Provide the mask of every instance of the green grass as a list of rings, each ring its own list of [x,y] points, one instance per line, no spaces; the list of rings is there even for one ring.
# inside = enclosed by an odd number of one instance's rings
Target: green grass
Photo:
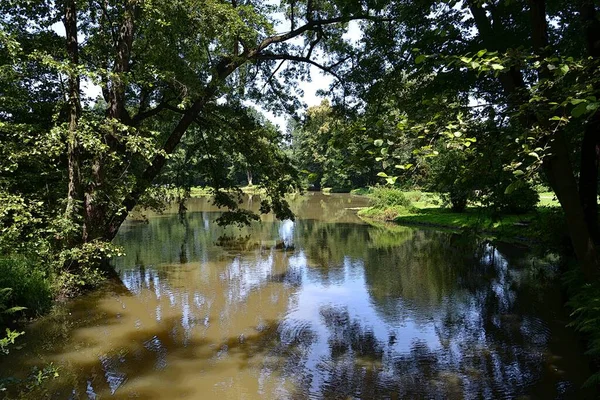
[[[496,232],[501,231],[519,231],[518,227],[523,227],[524,231],[530,225],[535,218],[535,214],[493,216],[480,208],[470,208],[461,213],[454,212],[448,209],[440,208],[427,208],[411,214],[397,216],[394,220],[394,222],[405,225],[426,225],[457,229],[476,229],[484,231]]]
[[[539,194],[540,200],[538,204],[538,206],[545,207],[558,207],[559,203],[556,198],[555,194],[552,192],[542,192],[540,193]]]
[[[479,232],[489,237],[511,241],[528,241],[543,242],[547,241],[548,229],[549,225],[559,223],[555,217],[557,213],[555,208],[540,207],[536,212],[518,215],[493,215],[482,208],[472,207],[461,213],[454,212],[448,209],[431,207],[420,209],[416,208],[410,209],[399,207],[391,207],[386,209],[366,208],[359,211],[358,215],[363,219],[393,222],[400,225],[429,227],[446,230],[457,231],[469,230]]]
[[[204,187],[192,187],[190,190],[190,197],[198,197],[211,196],[212,192],[210,188]],[[246,194],[260,194],[265,193],[264,189],[263,189],[256,185],[251,186],[245,186],[241,188],[242,192]]]
[[[411,202],[413,206],[420,209],[431,208],[439,208],[443,202],[439,193],[427,192],[420,191],[414,190],[416,191],[405,191],[403,192],[407,199]]]
[[[458,213],[442,206],[442,200],[439,194],[416,191],[403,191],[403,195],[411,204],[388,206],[380,204],[376,198],[372,207],[359,210],[358,215],[363,219],[391,222],[401,225],[416,226],[425,226],[455,231],[468,230],[474,230],[496,238],[524,240],[545,241],[546,227],[550,224],[557,224],[560,219],[555,217],[559,210],[559,205],[552,192],[540,193],[540,200],[537,211],[525,214],[515,215],[502,215],[494,214],[482,207],[471,204],[464,212]]]

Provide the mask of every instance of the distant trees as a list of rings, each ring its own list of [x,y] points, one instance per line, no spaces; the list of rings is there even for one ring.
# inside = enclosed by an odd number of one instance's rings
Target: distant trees
[[[356,122],[344,117],[342,113],[332,108],[328,101],[324,99],[319,106],[309,107],[301,123],[292,122],[288,128],[291,133],[291,143],[292,157],[297,167],[307,183],[314,189],[330,188],[336,192],[347,192],[354,188],[367,186],[377,183],[376,175],[379,167],[374,162],[373,152],[364,151],[369,145],[369,136],[367,131]]]

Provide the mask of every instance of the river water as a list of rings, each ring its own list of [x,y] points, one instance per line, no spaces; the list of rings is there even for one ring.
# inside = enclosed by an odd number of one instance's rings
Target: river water
[[[311,193],[291,200],[297,220],[278,222],[268,215],[250,228],[220,228],[214,221],[220,215],[208,198],[191,199],[183,221],[174,208],[161,215],[150,214],[147,223],[128,219],[116,239],[128,255],[113,261],[126,288],[110,287],[68,303],[63,310],[26,328],[25,346],[2,360],[3,372],[18,375],[51,362],[59,368],[59,378],[44,384],[43,398],[237,399],[468,398],[587,398],[593,395],[580,389],[590,370],[574,332],[564,327],[568,321],[551,269],[530,258],[522,249],[433,230],[370,226],[357,218],[355,208],[367,205],[364,197]],[[258,197],[245,197],[246,207],[257,209]]]

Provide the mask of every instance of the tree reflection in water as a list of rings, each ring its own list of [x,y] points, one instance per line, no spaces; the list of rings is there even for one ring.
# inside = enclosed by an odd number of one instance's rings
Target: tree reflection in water
[[[149,224],[128,223],[118,237],[128,256],[114,261],[130,294],[112,294],[74,304],[69,327],[45,358],[63,363],[64,379],[57,384],[57,393],[93,394],[153,398],[239,398],[241,394],[249,398],[511,398],[526,395],[541,398],[572,397],[587,375],[586,361],[573,343],[572,333],[565,329],[560,300],[551,281],[538,279],[522,252],[447,233],[398,227],[378,228],[362,224],[348,208],[361,201],[349,196],[312,196],[299,198],[292,204],[300,218],[295,221],[275,222],[269,217],[248,229],[219,228],[213,223],[219,213],[202,199],[190,205],[185,224],[180,223],[176,213],[150,217]],[[249,236],[248,243],[241,248],[214,245],[222,235]],[[67,349],[79,346],[85,350],[86,358]],[[31,360],[13,360],[16,366]]]

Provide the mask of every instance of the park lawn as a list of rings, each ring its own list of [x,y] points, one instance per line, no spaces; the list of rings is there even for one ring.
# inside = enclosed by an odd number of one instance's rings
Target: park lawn
[[[401,225],[431,227],[440,229],[458,231],[469,230],[479,232],[491,237],[500,238],[504,240],[537,240],[543,231],[548,219],[560,207],[552,192],[540,193],[540,200],[537,211],[519,215],[507,214],[499,215],[493,214],[482,207],[471,205],[463,212],[459,213],[441,206],[442,202],[439,194],[414,191],[406,191],[405,195],[413,205],[409,207],[395,206],[382,209],[371,207],[360,210],[358,214],[362,219],[392,222]]]
[[[481,233],[487,237],[506,241],[531,242],[537,242],[543,240],[544,232],[549,220],[556,211],[557,207],[541,207],[535,212],[517,215],[506,215],[494,216],[481,207],[471,207],[460,214],[449,209],[439,207],[417,208],[408,209],[400,207],[393,207],[385,210],[379,210],[371,208],[366,208],[359,211],[358,215],[369,222],[374,221],[386,221],[406,226],[418,226],[458,232],[467,230]]]
[[[533,213],[518,215],[503,215],[494,217],[483,209],[473,207],[468,209],[461,213],[454,212],[448,209],[442,208],[431,208],[420,209],[415,212],[397,216],[393,222],[404,225],[417,225],[439,227],[459,230],[468,229],[475,229],[483,232],[494,233],[503,233],[520,236],[526,235],[537,219],[537,215]]]
[[[554,207],[554,206],[558,207],[559,203],[556,198],[555,194],[552,192],[540,192],[539,195],[540,199],[538,203],[538,206],[543,207]]]
[[[213,192],[209,188],[201,187],[192,187],[190,191],[190,196],[195,197],[212,196]],[[251,186],[245,186],[240,188],[243,193],[252,195],[265,193],[265,190],[256,185]]]

